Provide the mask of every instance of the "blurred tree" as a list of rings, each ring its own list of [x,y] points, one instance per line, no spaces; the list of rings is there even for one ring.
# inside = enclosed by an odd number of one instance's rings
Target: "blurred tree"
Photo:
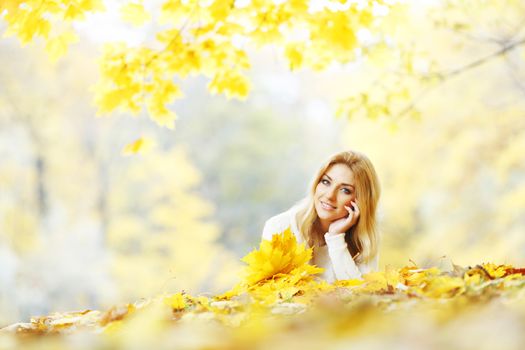
[[[109,199],[110,221],[108,233],[109,245],[114,252],[113,270],[123,296],[123,300],[157,294],[169,287],[174,291],[183,289],[192,293],[227,289],[236,279],[237,259],[216,244],[220,231],[218,226],[210,220],[214,209],[212,204],[193,193],[202,180],[199,171],[190,164],[185,151],[177,149],[147,153],[113,167],[110,183],[111,190]]]
[[[119,150],[143,125],[122,124],[122,118],[96,119],[85,92],[96,76],[92,59],[94,51],[90,47],[75,50],[56,66],[52,66],[33,52],[16,50],[5,41],[0,56],[1,103],[0,110],[0,193],[0,259],[3,263],[0,294],[7,296],[0,304],[0,324],[55,310],[85,307],[93,308],[103,303],[126,301],[163,291],[184,290],[218,292],[230,286],[236,278],[237,260],[218,243],[219,226],[206,216],[212,215],[212,205],[193,192],[200,175],[180,149],[175,151],[173,144],[144,156],[144,160],[123,158]],[[40,211],[38,205],[40,192],[34,190],[37,176],[32,160],[35,154],[44,154],[47,166],[45,175],[46,211]],[[32,142],[31,128],[35,129],[41,143],[36,145]],[[140,194],[142,201],[136,202]]]
[[[1,94],[0,124],[4,130],[9,130],[18,134],[23,145],[10,145],[13,150],[18,146],[18,151],[8,154],[3,158],[2,167],[5,171],[4,178],[6,188],[11,188],[16,194],[15,198],[4,196],[5,213],[12,213],[0,220],[3,225],[3,232],[10,232],[12,245],[19,254],[30,250],[34,245],[34,231],[40,229],[44,232],[48,232],[47,221],[50,208],[49,197],[49,169],[47,141],[49,128],[43,128],[39,125],[41,120],[46,117],[51,127],[56,120],[57,106],[54,102],[57,98],[53,89],[48,90],[48,94],[41,95],[16,75],[23,69],[32,68],[25,66],[26,61],[21,60],[13,54],[8,54],[8,46],[2,46],[1,53],[4,68],[8,65],[8,57],[15,62],[9,62],[10,68],[0,70]],[[44,63],[37,69],[32,69],[31,73],[35,78],[44,80],[49,74],[49,67]],[[10,139],[6,134],[6,141]],[[31,171],[27,172],[28,167]]]
[[[407,117],[420,118],[418,104],[428,95],[458,76],[489,64],[498,64],[507,70],[517,87],[523,91],[523,71],[524,61],[525,33],[523,25],[525,2],[521,0],[505,0],[501,1],[471,0],[465,1],[445,0],[434,2],[409,2],[402,6],[397,6],[391,9],[391,13],[381,23],[381,33],[387,38],[375,37],[370,38],[370,44],[362,49],[367,60],[363,60],[361,68],[370,78],[367,84],[363,84],[360,89],[356,89],[346,98],[341,101],[339,114],[350,117],[361,114],[373,119],[380,118],[394,122]]]

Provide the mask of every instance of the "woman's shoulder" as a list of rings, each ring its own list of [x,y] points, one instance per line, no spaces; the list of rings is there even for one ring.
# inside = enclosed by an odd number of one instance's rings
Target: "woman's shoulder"
[[[262,237],[265,239],[270,239],[274,234],[279,233],[285,230],[286,228],[291,227],[293,234],[298,235],[297,228],[296,220],[295,216],[297,212],[298,208],[296,205],[287,210],[269,218],[264,225]]]

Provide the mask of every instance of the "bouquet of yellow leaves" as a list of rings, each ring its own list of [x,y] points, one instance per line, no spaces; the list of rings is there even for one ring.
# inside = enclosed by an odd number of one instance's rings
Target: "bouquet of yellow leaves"
[[[315,275],[321,273],[324,269],[308,264],[312,258],[313,250],[304,244],[298,244],[289,226],[285,231],[273,235],[271,240],[262,240],[259,250],[254,250],[241,259],[246,265],[240,282],[229,291],[215,298],[218,299],[227,299],[247,293],[257,301],[270,305],[280,300],[288,300],[295,296],[304,296],[309,297],[313,295],[315,291],[329,288],[328,284],[315,277]]]

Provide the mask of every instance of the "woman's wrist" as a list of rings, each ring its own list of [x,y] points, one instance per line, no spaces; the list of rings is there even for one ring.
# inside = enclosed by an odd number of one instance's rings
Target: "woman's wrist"
[[[334,249],[340,247],[346,249],[347,245],[345,239],[345,234],[343,233],[335,233],[327,232],[324,236],[326,243],[329,248],[330,249]]]
[[[329,231],[325,233],[325,237],[332,237],[342,235],[344,236],[345,233],[343,232],[344,233],[336,232],[331,232]]]

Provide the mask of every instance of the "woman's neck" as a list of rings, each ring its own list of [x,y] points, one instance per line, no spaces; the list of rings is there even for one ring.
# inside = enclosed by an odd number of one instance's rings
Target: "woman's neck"
[[[330,224],[330,221],[328,220],[322,220],[319,218],[317,218],[316,223],[316,229],[320,232],[318,233],[322,233],[323,235],[328,232]]]

